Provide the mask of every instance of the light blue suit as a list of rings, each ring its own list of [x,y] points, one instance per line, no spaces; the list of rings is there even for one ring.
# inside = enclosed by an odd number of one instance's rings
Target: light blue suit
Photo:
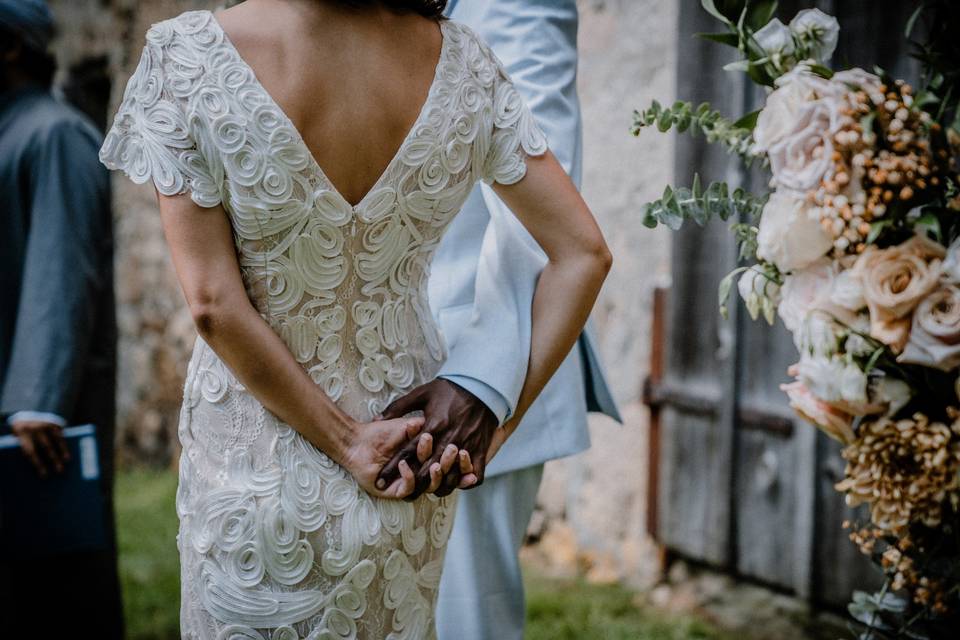
[[[458,511],[444,566],[437,618],[439,640],[509,640],[523,636],[524,598],[517,553],[533,510],[544,462],[588,449],[587,410],[601,411],[620,420],[589,335],[586,331],[489,467],[483,486],[460,494]],[[447,232],[434,258],[429,287],[430,301],[447,341],[449,357],[439,374],[467,388],[492,408],[501,420],[514,410],[526,373],[529,354],[532,294],[547,257],[488,185],[475,189]],[[448,15],[469,26],[492,46],[545,132],[552,152],[579,186],[582,160],[581,123],[576,87],[576,41],[578,17],[575,0],[451,0]]]

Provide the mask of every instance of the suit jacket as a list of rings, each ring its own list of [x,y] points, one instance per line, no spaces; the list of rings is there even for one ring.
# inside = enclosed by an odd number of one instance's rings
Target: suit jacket
[[[116,331],[113,284],[112,224],[108,173],[96,157],[102,138],[85,117],[38,87],[0,95],[0,260],[0,398],[0,425],[8,415],[23,410],[56,413],[71,424],[94,423],[98,428],[103,476],[110,479],[114,417]]]
[[[476,187],[445,235],[434,258],[429,286],[430,302],[446,338],[450,356],[438,375],[478,380],[498,394],[514,410],[528,369],[532,301],[537,279],[547,261],[544,252],[487,184]],[[451,17],[475,29],[491,46],[505,66],[547,136],[552,151],[576,183],[580,183],[582,154],[580,109],[576,91],[576,38],[578,17],[575,0],[454,0],[448,9]],[[588,410],[602,411],[619,421],[620,417],[608,387],[588,329],[583,335],[486,472],[491,476],[576,453],[589,447],[586,415]]]

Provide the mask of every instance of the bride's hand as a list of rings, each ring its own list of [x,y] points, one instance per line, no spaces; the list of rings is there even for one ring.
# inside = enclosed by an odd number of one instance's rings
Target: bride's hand
[[[378,475],[383,467],[401,447],[421,433],[424,423],[423,417],[408,417],[362,423],[357,427],[354,441],[343,456],[343,466],[370,495],[383,498],[402,499],[413,493],[416,483],[415,474],[405,460],[399,465],[400,477],[382,491],[375,486]],[[430,470],[432,480],[439,484],[440,479],[452,466],[458,458],[459,449],[451,444],[443,453],[439,464],[433,465]],[[417,441],[417,458],[422,463],[433,455],[433,440],[431,434],[423,434]]]

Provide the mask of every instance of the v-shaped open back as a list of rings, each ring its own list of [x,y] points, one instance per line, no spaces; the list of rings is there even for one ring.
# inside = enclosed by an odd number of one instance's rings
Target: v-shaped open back
[[[447,38],[444,32],[446,21],[440,20],[438,24],[441,38],[441,44],[437,62],[434,67],[434,73],[429,88],[416,117],[401,141],[379,173],[375,181],[364,191],[364,195],[355,203],[351,203],[329,177],[317,160],[316,155],[310,148],[300,130],[276,99],[272,96],[259,79],[256,71],[243,57],[213,12],[209,12],[212,24],[219,30],[223,41],[235,56],[251,73],[258,88],[281,115],[284,121],[296,135],[297,140],[308,154],[314,169],[339,199],[354,209],[361,208],[367,200],[379,187],[395,164],[404,146],[410,139],[425,116],[439,84],[439,74],[444,63],[447,47]]]

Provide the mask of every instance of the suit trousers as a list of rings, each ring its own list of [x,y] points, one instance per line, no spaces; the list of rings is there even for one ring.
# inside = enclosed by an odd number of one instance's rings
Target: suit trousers
[[[518,556],[535,505],[544,467],[537,465],[487,478],[480,487],[460,493],[454,526],[447,548],[439,593],[436,621],[439,640],[522,640],[525,620],[524,590]]]

